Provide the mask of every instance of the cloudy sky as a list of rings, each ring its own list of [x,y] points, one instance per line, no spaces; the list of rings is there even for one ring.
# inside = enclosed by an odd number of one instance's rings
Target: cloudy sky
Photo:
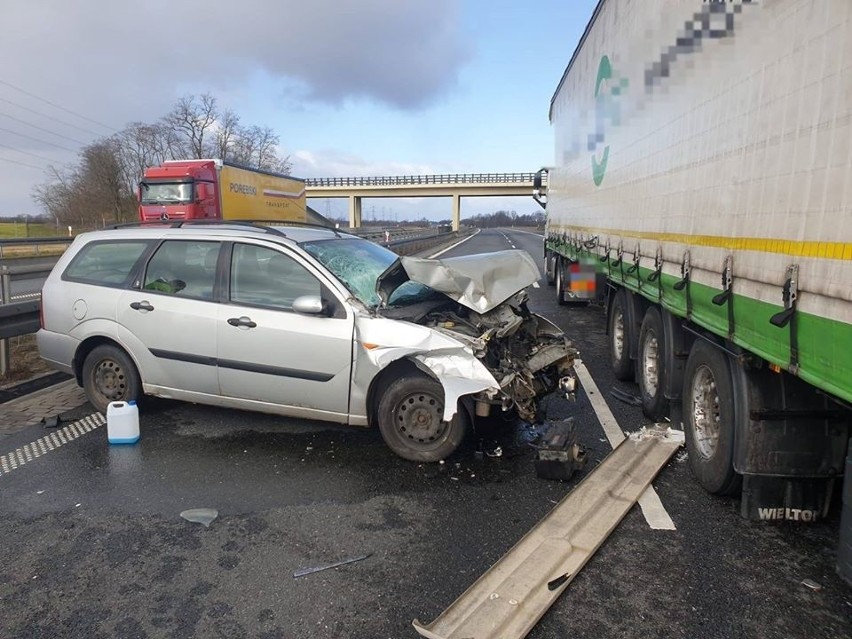
[[[534,3],[500,0],[246,0],[237,3],[206,0],[119,2],[112,0],[31,0],[4,5],[0,82],[0,216],[40,212],[30,195],[34,186],[45,181],[45,168],[73,162],[80,147],[133,121],[156,122],[182,95],[212,93],[221,107],[234,109],[244,124],[270,126],[280,135],[282,155],[290,155],[297,177],[534,171],[552,162],[553,145],[548,113],[549,101],[598,0],[540,0]],[[364,216],[449,218],[449,199],[365,200]],[[463,200],[463,216],[504,208],[527,214],[538,208],[530,198]],[[345,201],[314,202],[321,214],[346,215]]]

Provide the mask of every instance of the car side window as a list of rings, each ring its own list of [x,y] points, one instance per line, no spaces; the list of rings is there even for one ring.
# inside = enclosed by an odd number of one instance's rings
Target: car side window
[[[304,267],[288,255],[272,249],[246,244],[236,243],[233,250],[231,269],[230,296],[231,301],[237,303],[286,309],[291,309],[294,300],[300,296],[321,294],[321,283]]]
[[[149,242],[114,241],[91,242],[81,249],[67,268],[63,275],[63,279],[110,286],[119,286],[126,282],[135,264],[142,254],[149,246]]]
[[[221,244],[213,241],[201,241],[167,240],[161,244],[149,261],[146,270],[143,289],[188,298],[209,299],[213,297],[216,275],[216,267]]]

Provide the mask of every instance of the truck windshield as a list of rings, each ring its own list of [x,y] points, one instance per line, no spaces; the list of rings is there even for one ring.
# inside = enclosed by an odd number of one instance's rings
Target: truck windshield
[[[192,201],[192,182],[140,182],[141,204],[155,204],[184,203]]]
[[[398,257],[395,253],[370,241],[362,239],[341,238],[337,239],[303,242],[302,247],[333,273],[348,289],[353,295],[367,306],[376,307],[381,302],[376,290],[376,280]],[[436,294],[432,288],[414,281],[407,281],[394,291],[389,301],[389,306],[403,306],[424,300]]]

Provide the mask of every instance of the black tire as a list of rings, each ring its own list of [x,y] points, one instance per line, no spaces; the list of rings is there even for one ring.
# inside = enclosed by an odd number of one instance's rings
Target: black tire
[[[545,256],[544,265],[545,278],[547,285],[552,286],[554,285],[556,280],[555,275],[555,266],[557,258],[552,252],[548,251]]]
[[[614,375],[618,380],[629,381],[634,378],[634,364],[630,357],[631,332],[629,319],[627,313],[626,294],[622,288],[613,295],[609,316],[608,332],[611,367]]]
[[[741,487],[741,478],[733,468],[734,436],[737,416],[735,408],[731,364],[727,354],[701,338],[693,344],[685,369],[683,396],[683,420],[690,467],[701,485],[710,493],[718,495],[736,494]]]
[[[380,399],[378,406],[378,424],[383,439],[393,452],[406,459],[421,462],[435,462],[445,459],[455,451],[463,440],[467,426],[465,414],[460,409],[449,423],[441,420],[444,407],[444,392],[440,383],[424,374],[412,374],[400,378],[391,383]]]
[[[142,396],[142,384],[137,368],[126,352],[115,346],[106,344],[95,347],[85,359],[82,370],[82,381],[87,398],[95,409],[105,415],[109,403],[115,401],[139,401]]]
[[[567,304],[564,295],[564,260],[558,257],[556,257],[554,261],[555,283],[556,298],[558,305],[563,306]]]
[[[662,320],[659,310],[655,307],[650,307],[646,312],[640,329],[638,345],[638,383],[641,395],[643,412],[650,420],[659,421],[668,414],[668,401],[664,393],[667,372],[665,366],[665,338]]]

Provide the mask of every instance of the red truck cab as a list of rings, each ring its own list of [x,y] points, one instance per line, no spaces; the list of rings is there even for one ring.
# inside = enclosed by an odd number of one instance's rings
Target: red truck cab
[[[221,219],[218,191],[217,166],[215,160],[189,160],[187,161],[167,161],[160,166],[146,167],[139,185],[139,213],[141,221],[158,221],[192,219]]]

